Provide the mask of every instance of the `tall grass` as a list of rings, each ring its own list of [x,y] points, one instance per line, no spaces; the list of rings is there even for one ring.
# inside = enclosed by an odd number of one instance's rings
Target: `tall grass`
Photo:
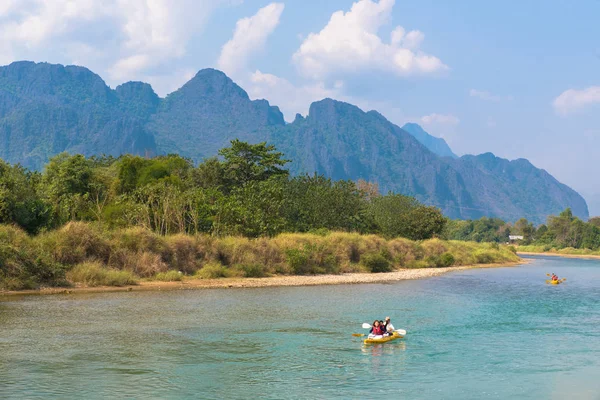
[[[549,245],[529,245],[525,246],[519,246],[518,251],[525,252],[542,253],[546,252],[548,253],[568,255],[595,255],[600,256],[600,251],[583,248],[579,249],[570,247],[558,249]]]
[[[177,280],[186,275],[204,278],[235,277],[257,277],[298,274],[332,274],[352,272],[379,272],[404,268],[429,268],[484,263],[499,263],[514,262],[519,259],[510,248],[496,245],[434,239],[420,242],[399,238],[390,240],[374,235],[341,232],[295,233],[282,234],[272,238],[212,237],[204,235],[185,235],[161,236],[141,227],[111,230],[98,225],[73,221],[59,229],[32,237],[17,228],[0,225],[0,288],[19,289],[44,285],[64,285],[66,277],[69,282],[88,285],[123,284],[142,278],[165,280]]]
[[[121,286],[137,284],[137,280],[130,271],[123,271],[106,268],[99,262],[92,262],[88,261],[77,265],[67,273],[67,279],[72,282],[81,284],[88,287],[103,286]]]

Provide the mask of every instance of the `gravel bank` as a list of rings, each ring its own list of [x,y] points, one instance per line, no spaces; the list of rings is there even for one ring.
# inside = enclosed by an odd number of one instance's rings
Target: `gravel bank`
[[[212,279],[186,279],[180,282],[141,281],[139,285],[120,287],[85,287],[63,288],[46,288],[39,290],[32,290],[8,292],[0,292],[0,295],[62,294],[86,293],[99,292],[142,291],[153,290],[183,290],[217,288],[248,288],[294,286],[336,285],[343,284],[379,283],[415,279],[422,279],[437,276],[451,272],[477,268],[509,267],[526,263],[526,259],[520,262],[505,264],[488,264],[441,268],[407,269],[386,273],[373,274],[369,273],[357,273],[337,275],[291,276],[279,276],[264,278],[234,278]]]

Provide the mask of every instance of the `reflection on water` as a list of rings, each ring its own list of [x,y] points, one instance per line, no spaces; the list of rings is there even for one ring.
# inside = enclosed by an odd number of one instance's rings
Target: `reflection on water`
[[[554,259],[537,261],[524,267],[465,271],[423,281],[411,281],[382,285],[355,285],[320,287],[210,290],[171,292],[140,292],[12,298],[0,300],[0,398],[259,398],[353,398],[380,395],[410,398],[499,398],[569,398],[598,399],[600,368],[600,307],[600,262]],[[351,333],[363,333],[361,323],[390,315],[395,326],[409,330],[406,338],[382,344],[365,345],[362,338],[352,337]],[[565,285],[545,286],[545,273],[550,269],[569,279]]]

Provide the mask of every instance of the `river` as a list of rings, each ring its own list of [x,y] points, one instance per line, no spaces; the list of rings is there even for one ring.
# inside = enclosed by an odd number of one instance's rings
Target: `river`
[[[321,398],[362,398],[372,396],[415,399],[600,399],[600,261],[535,257],[530,264],[517,267],[467,270],[423,280],[376,284],[306,287],[223,289],[9,297],[0,297],[0,398],[57,398],[64,399],[139,398],[148,399],[239,398],[306,399]],[[360,324],[390,315],[395,326],[409,331],[404,339],[385,344],[366,346],[351,333],[365,333]],[[549,271],[568,278],[563,285],[553,286],[545,284]]]

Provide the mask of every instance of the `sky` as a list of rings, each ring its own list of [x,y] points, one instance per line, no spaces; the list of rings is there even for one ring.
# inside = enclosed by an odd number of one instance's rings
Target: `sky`
[[[526,158],[580,193],[587,199],[591,216],[600,214],[600,119],[600,0],[506,0],[497,2],[474,0],[283,0],[277,1],[245,0],[0,0],[0,66],[19,59],[85,66],[98,74],[112,87],[131,80],[149,82],[161,97],[179,88],[199,70],[210,67],[223,70],[254,98],[265,98],[280,108],[289,122],[298,113],[306,116],[311,102],[329,97],[355,104],[366,111],[376,109],[394,123],[418,122],[432,135],[444,138],[458,155],[490,152],[507,159]]]

